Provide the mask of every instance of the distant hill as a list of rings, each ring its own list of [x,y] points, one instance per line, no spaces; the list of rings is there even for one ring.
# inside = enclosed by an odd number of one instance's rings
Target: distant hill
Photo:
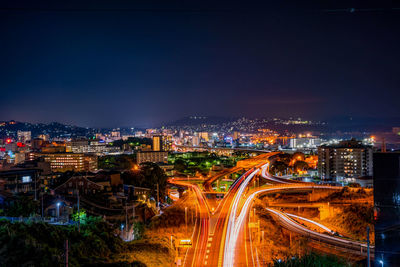
[[[94,129],[75,126],[62,124],[57,122],[45,123],[33,123],[13,121],[4,121],[0,123],[0,138],[8,136],[16,136],[18,131],[31,131],[32,137],[34,137],[40,134],[47,134],[51,137],[67,137],[88,136],[93,134]]]
[[[166,126],[194,126],[204,124],[211,125],[227,123],[231,122],[235,120],[235,118],[228,118],[212,116],[188,116],[190,117],[185,117],[175,121],[166,124]]]

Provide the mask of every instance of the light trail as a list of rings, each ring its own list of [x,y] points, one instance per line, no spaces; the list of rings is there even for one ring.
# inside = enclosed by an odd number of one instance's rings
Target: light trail
[[[231,207],[231,212],[229,216],[227,230],[226,234],[226,238],[224,253],[224,258],[223,265],[227,267],[229,266],[233,266],[234,253],[238,237],[238,229],[237,224],[242,225],[243,216],[239,216],[236,220],[236,215],[238,208],[239,202],[248,184],[254,176],[258,171],[256,168],[250,175],[246,177],[242,184],[240,186],[234,198],[233,203]],[[243,208],[241,213],[243,213]]]
[[[181,180],[175,179],[170,179],[170,183],[186,187],[192,189],[196,196],[197,201],[197,206],[199,210],[198,217],[199,223],[197,231],[198,231],[197,237],[195,241],[195,246],[192,248],[193,252],[189,261],[188,258],[188,254],[189,248],[186,252],[184,259],[183,266],[189,265],[190,266],[199,266],[203,265],[204,258],[206,250],[207,240],[209,233],[209,225],[210,213],[208,204],[204,198],[202,193],[196,184],[192,184]],[[192,240],[193,240],[195,229],[196,231],[197,219],[192,236]]]
[[[229,216],[228,227],[225,244],[224,259],[223,263],[224,267],[234,267],[234,251],[237,243],[240,230],[243,228],[244,222],[249,210],[253,200],[256,195],[267,192],[280,190],[291,189],[339,189],[331,186],[317,186],[313,185],[293,184],[281,184],[281,185],[268,188],[260,189],[250,194],[247,198],[239,214],[236,219],[236,209],[238,208],[238,204],[232,206],[231,212]],[[245,188],[251,179],[257,171],[257,170],[251,174],[241,186],[238,192],[235,197],[235,202],[233,204],[238,203]]]
[[[270,176],[267,172],[269,165],[269,163],[268,163],[264,165],[261,170],[261,176],[266,179],[269,180],[273,181],[277,183],[286,184],[290,184],[290,182],[287,182],[276,178],[271,175]]]
[[[274,214],[280,218],[289,229],[308,236],[316,238],[330,244],[337,246],[344,247],[348,249],[359,251],[363,248],[367,248],[367,244],[362,242],[344,239],[313,231],[303,226],[291,219],[283,213],[273,209],[267,208],[265,209]],[[370,246],[370,248],[374,248],[374,246]]]
[[[291,217],[300,219],[308,222],[312,224],[316,225],[321,228],[330,233],[334,234],[336,232],[327,227],[317,222],[310,219],[305,218],[297,215],[287,213],[285,214]]]

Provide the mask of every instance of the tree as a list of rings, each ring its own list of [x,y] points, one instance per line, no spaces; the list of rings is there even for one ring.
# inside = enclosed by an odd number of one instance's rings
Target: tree
[[[174,163],[174,168],[176,171],[183,172],[186,170],[187,166],[185,161],[181,159],[176,159]]]
[[[294,165],[294,170],[307,170],[309,168],[308,164],[304,161],[299,160],[295,162]]]
[[[283,260],[279,259],[275,259],[274,262],[273,266],[276,267],[301,267],[306,266],[313,267],[328,266],[335,267],[352,266],[348,263],[347,263],[343,260],[337,257],[328,255],[321,255],[313,253],[309,254],[307,254],[299,258],[295,257],[289,257]]]
[[[32,199],[31,197],[27,196],[18,196],[14,201],[9,204],[11,205],[6,206],[3,212],[5,216],[16,217],[27,217],[37,213],[37,212],[39,208],[39,202]]]
[[[130,171],[122,173],[122,178],[125,184],[148,188],[151,189],[151,194],[156,200],[157,194],[157,185],[158,183],[160,194],[160,200],[164,199],[165,195],[165,191],[167,183],[167,177],[163,169],[162,169],[155,163],[150,162],[146,162],[141,164],[139,171]]]
[[[288,164],[282,161],[276,161],[271,167],[271,172],[275,174],[279,174],[281,175],[286,172],[288,168]]]
[[[305,156],[304,153],[300,152],[297,152],[293,154],[292,157],[293,160],[298,161],[300,160],[303,161],[305,160]]]
[[[167,182],[167,177],[163,169],[162,169],[155,163],[150,162],[146,162],[141,165],[140,170],[143,174],[145,178],[144,186],[151,189],[151,194],[154,196],[156,196],[157,183],[158,185],[161,199],[163,199],[165,195],[165,193]]]

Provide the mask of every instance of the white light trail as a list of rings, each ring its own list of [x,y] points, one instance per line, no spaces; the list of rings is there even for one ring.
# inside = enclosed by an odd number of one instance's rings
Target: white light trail
[[[277,190],[281,190],[286,188],[290,189],[290,188],[294,189],[298,188],[305,189],[311,188],[336,189],[335,187],[325,186],[302,185],[300,184],[282,184],[278,186],[262,189],[254,192],[248,196],[239,214],[236,219],[237,210],[240,199],[246,187],[258,170],[256,170],[250,174],[241,185],[236,195],[235,194],[234,202],[232,206],[228,221],[227,232],[225,240],[223,267],[234,267],[234,262],[235,250],[240,230],[243,226],[243,224],[253,200],[255,196],[261,193]],[[266,166],[264,165],[262,168]]]
[[[300,216],[292,214],[287,213],[285,214],[291,217],[297,218],[308,222],[318,226],[319,227],[330,233],[334,234],[335,232],[329,228],[317,222]]]
[[[256,173],[259,171],[255,170],[249,175],[248,175],[240,186],[234,198],[234,201],[231,208],[231,213],[229,217],[227,229],[225,246],[224,251],[224,259],[223,263],[225,267],[233,266],[233,262],[234,258],[236,243],[238,236],[237,225],[238,223],[236,217],[236,213],[238,208],[239,202],[244,191],[248,184]],[[243,207],[241,214],[243,213]],[[238,218],[239,219],[240,215]]]
[[[291,182],[288,182],[277,179],[271,175],[268,174],[267,171],[269,164],[270,163],[268,163],[264,165],[261,170],[261,174],[263,178],[279,183],[285,184],[289,184]]]

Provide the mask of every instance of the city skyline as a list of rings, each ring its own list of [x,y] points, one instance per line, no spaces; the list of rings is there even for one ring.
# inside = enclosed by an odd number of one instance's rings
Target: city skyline
[[[361,5],[354,2],[346,5],[305,3],[301,6],[278,4],[231,5],[200,3],[162,5],[114,3],[99,2],[94,5],[75,2],[67,4],[45,2],[39,7],[22,1],[0,7],[3,40],[0,53],[6,64],[2,64],[0,120],[12,120],[39,122],[59,121],[70,124],[92,127],[113,127],[133,125],[152,127],[190,115],[230,117],[302,117],[314,120],[326,120],[333,117],[400,117],[397,101],[399,97],[397,70],[400,57],[396,44],[399,40],[398,11],[389,7]]]

